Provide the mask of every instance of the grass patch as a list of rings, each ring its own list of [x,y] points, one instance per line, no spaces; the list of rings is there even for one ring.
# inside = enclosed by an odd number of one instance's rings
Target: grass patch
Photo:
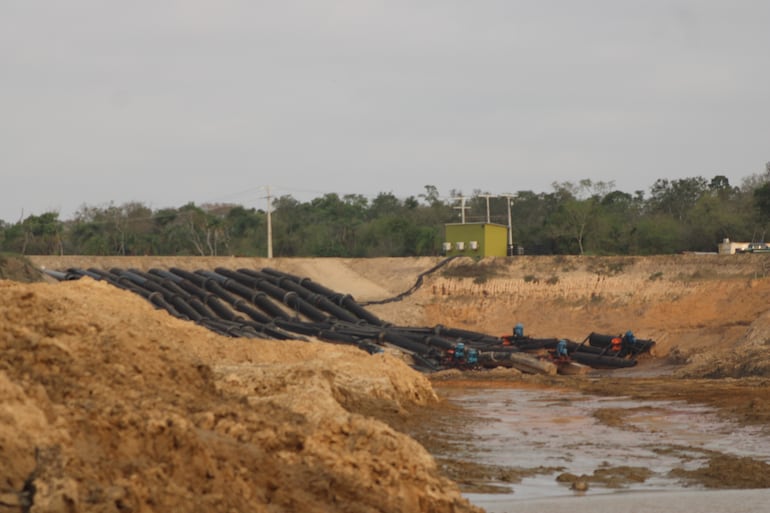
[[[568,273],[574,271],[578,269],[575,258],[569,258],[564,255],[558,255],[554,257],[554,265],[560,268],[562,272]]]
[[[711,280],[718,279],[719,277],[718,273],[713,269],[699,269],[694,271],[690,273],[681,273],[677,275],[677,280],[686,283]]]
[[[587,270],[600,276],[616,276],[622,274],[628,266],[634,264],[634,259],[626,258],[595,257],[597,258],[592,258],[587,267]]]
[[[648,281],[656,281],[661,280],[663,276],[663,272],[659,271],[650,275],[648,279],[650,280]]]
[[[444,278],[454,278],[459,279],[468,278],[472,278],[474,283],[478,284],[482,284],[495,277],[501,276],[505,274],[505,264],[492,260],[478,260],[476,261],[465,261],[445,267],[441,274]]]

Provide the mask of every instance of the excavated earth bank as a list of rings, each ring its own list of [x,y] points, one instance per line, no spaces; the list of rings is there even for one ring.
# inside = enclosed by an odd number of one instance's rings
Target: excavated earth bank
[[[371,356],[351,348],[318,342],[275,342],[224,338],[155,310],[141,298],[87,278],[77,282],[24,284],[7,279],[27,279],[4,275],[0,285],[0,461],[0,504],[28,511],[474,511],[447,476],[472,482],[474,469],[459,462],[436,462],[427,450],[446,442],[437,431],[462,431],[463,415],[444,404],[427,380],[393,354]],[[653,355],[631,370],[583,379],[521,377],[513,373],[476,373],[448,378],[452,386],[511,386],[526,381],[532,386],[569,387],[602,393],[676,398],[708,403],[741,422],[767,425],[770,416],[768,403],[770,260],[767,255],[681,255],[649,258],[525,257],[512,259],[456,260],[425,280],[422,288],[402,301],[369,307],[380,317],[402,325],[429,326],[440,324],[503,335],[520,321],[531,336],[558,336],[580,341],[590,332],[619,333],[631,329],[640,337],[657,340]],[[308,259],[32,257],[35,266],[61,270],[71,267],[126,268],[180,267],[192,270],[220,267],[275,268],[312,279],[363,301],[383,299],[407,290],[422,273],[441,259]],[[707,485],[716,469],[730,468],[733,475],[759,467],[749,458],[745,461],[716,461],[707,476],[682,476]]]

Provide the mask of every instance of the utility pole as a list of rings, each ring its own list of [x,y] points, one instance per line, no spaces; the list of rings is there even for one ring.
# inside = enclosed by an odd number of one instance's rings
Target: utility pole
[[[490,225],[490,198],[494,198],[498,196],[487,194],[479,194],[479,197],[482,197],[486,199],[486,223]]]
[[[461,223],[465,225],[465,210],[470,207],[466,207],[466,201],[467,197],[462,196],[453,198],[451,199],[455,200],[460,200],[461,202],[461,206],[459,207],[454,207],[452,208],[457,209],[461,210]]]
[[[512,226],[511,207],[511,203],[513,196],[512,194],[502,194],[499,196],[506,198],[507,205],[508,227],[507,256],[513,256]]]
[[[273,258],[272,236],[271,208],[271,199],[270,186],[267,186],[266,191],[267,189],[267,256],[268,260]]]

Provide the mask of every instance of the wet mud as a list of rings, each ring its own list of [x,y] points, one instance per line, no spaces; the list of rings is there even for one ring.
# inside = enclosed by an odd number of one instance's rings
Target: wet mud
[[[460,484],[461,490],[473,502],[490,496],[517,501],[540,498],[638,491],[676,491],[696,489],[727,489],[770,488],[770,432],[764,422],[768,382],[752,380],[680,380],[669,378],[640,379],[595,377],[581,379],[523,376],[494,379],[469,374],[437,379],[433,382],[443,401],[426,415],[432,428],[402,426],[434,455],[443,473]]]

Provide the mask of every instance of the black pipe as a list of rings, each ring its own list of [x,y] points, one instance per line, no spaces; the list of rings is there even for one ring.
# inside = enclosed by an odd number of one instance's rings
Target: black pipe
[[[204,289],[216,294],[222,299],[231,304],[233,304],[236,299],[226,290],[222,286],[218,280],[213,276],[217,276],[216,273],[212,273],[207,271],[197,271],[196,276],[204,279],[200,285]]]
[[[267,279],[256,272],[248,269],[239,269],[237,273],[244,274],[252,279],[253,286],[267,293],[271,296],[277,299],[281,299],[283,303],[312,320],[321,321],[328,319],[328,315],[300,297],[298,293],[293,291],[288,291],[272,283]]]
[[[281,340],[298,339],[303,339],[295,335],[274,325],[260,323],[260,322],[246,320],[242,324],[249,326],[260,334],[270,338]]]
[[[216,268],[217,273],[227,276],[240,283],[267,293],[271,297],[280,301],[292,307],[295,305],[289,305],[286,301],[286,297],[288,292],[270,283],[266,280],[252,277],[240,271],[236,272],[228,271],[220,268]]]
[[[203,318],[211,315],[206,310],[201,308],[201,304],[184,291],[180,294],[171,292],[156,282],[133,272],[113,268],[110,272],[118,277],[118,282],[128,285],[132,284],[142,289],[163,294],[167,301],[175,307],[179,313],[183,314],[193,321],[198,322]]]
[[[263,277],[275,285],[283,289],[297,293],[302,299],[337,318],[343,321],[350,322],[357,322],[361,319],[349,311],[339,306],[323,295],[314,292],[298,283],[299,278],[270,269],[266,269],[261,273],[255,272],[249,274],[256,278],[259,276]]]
[[[446,350],[453,349],[456,344],[449,340],[445,338],[437,336],[427,336],[422,339],[425,344],[436,347]]]
[[[202,276],[177,269],[183,276],[171,272],[168,279],[160,278],[167,273],[154,273],[162,282],[163,286],[172,291],[180,293],[183,291],[200,300],[204,306],[208,307],[212,313],[212,317],[216,317],[233,322],[237,322],[245,320],[239,316],[225,304],[221,300],[218,294],[209,292],[203,287],[205,280]],[[198,311],[203,311],[199,307]]]
[[[172,290],[180,289],[190,294],[190,301],[193,307],[203,313],[203,309],[197,307],[192,301],[196,299],[203,306],[207,307],[211,313],[210,317],[223,319],[229,321],[238,321],[238,316],[229,308],[215,295],[202,289],[187,279],[183,279],[177,284],[168,280],[164,282],[164,286]]]
[[[382,330],[379,335],[381,339],[397,346],[403,349],[406,349],[415,353],[421,354],[424,356],[433,352],[429,345],[419,342],[415,342],[391,330]]]
[[[312,320],[319,321],[327,319],[329,315],[313,305],[302,296],[310,292],[290,282],[285,283],[290,287],[285,289],[280,279],[270,275],[249,269],[238,269],[238,272],[247,276],[252,279],[255,287],[266,292],[272,296],[278,299],[278,291],[284,291],[284,296],[280,299],[285,303]]]
[[[256,320],[263,322],[271,322],[274,318],[290,319],[291,317],[285,310],[270,300],[269,296],[264,292],[251,289],[243,285],[232,279],[225,278],[222,288],[234,293],[248,301],[267,314],[267,317],[254,310],[242,310]],[[235,304],[239,304],[237,299]]]
[[[204,318],[197,322],[200,325],[221,335],[232,337],[240,336],[240,334],[236,334],[238,327],[230,323],[220,320],[222,319]]]
[[[88,271],[90,273],[99,276],[100,279],[112,282],[116,282],[117,276],[105,270],[96,268],[89,268]]]
[[[304,300],[295,292],[291,291],[287,291],[284,295],[283,300],[284,303],[310,319],[316,321],[324,321],[329,319],[329,315]],[[265,282],[260,282],[264,284]]]
[[[439,348],[443,350],[453,349],[458,341],[448,339],[448,338],[438,336],[433,334],[433,329],[427,328],[392,327],[391,327],[389,329],[412,340],[431,346]]]
[[[54,278],[59,281],[75,280],[81,277],[70,272],[66,272],[58,271],[47,269],[42,269],[43,273]]]
[[[276,299],[282,300],[283,296],[289,291],[284,290],[267,280],[256,272],[248,269],[240,269],[237,271],[238,277],[233,278],[239,281],[245,282],[249,285],[265,292]]]
[[[256,321],[266,323],[272,322],[272,319],[262,314],[247,304],[245,300],[235,296],[229,292],[221,285],[232,281],[225,277],[209,271],[197,271],[200,277],[204,278],[202,284],[204,289],[210,291],[231,305],[237,310],[247,314]],[[253,297],[254,293],[249,295]]]
[[[338,332],[329,330],[319,330],[316,335],[320,339],[337,342],[341,342],[349,344],[357,344],[361,341],[358,338]]]
[[[375,338],[381,332],[381,328],[376,326],[337,322],[332,325],[332,330],[360,337]]]
[[[239,316],[214,294],[206,293],[203,297],[203,302],[215,312],[219,318],[234,322],[245,320]]]
[[[262,273],[266,274],[280,278],[287,278],[292,280],[298,283],[302,279],[295,275],[282,271],[272,268],[266,267],[261,270]]]
[[[153,304],[159,308],[166,310],[169,314],[175,317],[180,319],[189,320],[189,318],[181,313],[170,303],[165,298],[162,293],[158,292],[152,292],[146,298]]]
[[[622,368],[635,366],[637,362],[635,359],[620,358],[616,356],[598,355],[580,350],[569,355],[573,360],[586,365],[597,368]]]
[[[360,319],[348,310],[337,305],[327,298],[320,294],[310,292],[309,296],[305,298],[309,303],[327,312],[336,318],[342,321],[355,323],[360,321]],[[298,284],[296,286],[301,288]]]
[[[304,278],[270,268],[263,268],[261,272],[279,277],[286,277],[296,282],[303,287],[313,292],[321,295],[327,298],[331,298],[337,296],[343,296],[338,292],[334,291],[324,286],[312,281],[310,278]]]
[[[212,278],[219,280],[224,288],[246,299],[266,313],[272,318],[291,319],[284,309],[272,302],[264,292],[258,291],[249,284],[245,284],[238,281],[238,273],[222,268],[217,268],[217,272],[212,274]]]
[[[187,315],[197,322],[204,318],[217,318],[217,314],[214,311],[201,301],[201,295],[197,293],[200,291],[190,283],[183,280],[178,284],[170,280],[165,280],[153,275],[146,274],[136,270],[125,271],[123,275],[135,281],[142,280],[142,286],[149,289],[161,292],[168,298],[171,303],[178,308],[182,308]]]
[[[151,268],[148,272],[161,278],[170,280],[177,283],[183,278],[179,276],[170,271],[156,268]]]
[[[270,324],[273,320],[269,317],[260,312],[247,303],[244,299],[236,299],[235,303],[232,305],[235,310],[241,312],[245,314],[254,321],[260,323],[265,324]]]
[[[305,335],[314,336],[318,332],[317,328],[299,321],[293,320],[280,319],[276,319],[274,322],[276,326],[287,331],[294,333],[299,333]]]
[[[614,335],[605,335],[592,332],[588,337],[588,342],[590,346],[603,348],[611,345],[612,339],[617,337]],[[621,336],[616,336],[619,338]]]
[[[192,282],[197,282],[201,277],[192,272],[179,268],[175,267],[171,267],[169,270],[170,273],[178,278],[185,279]]]
[[[66,273],[67,277],[66,279],[79,279],[84,276],[87,276],[97,280],[101,280],[101,277],[97,274],[87,270],[78,268],[69,268]]]
[[[337,301],[337,303],[342,307],[353,313],[357,317],[364,320],[369,323],[378,326],[384,326],[388,324],[358,304],[351,295],[339,295]]]
[[[502,343],[502,339],[498,337],[493,337],[483,333],[460,329],[454,328],[449,328],[438,324],[434,329],[435,334],[451,338],[461,338],[479,344],[485,344],[494,345]]]
[[[172,295],[183,298],[184,302],[204,318],[220,318],[228,320],[234,320],[234,313],[223,305],[217,302],[216,298],[207,293],[190,282],[183,279],[177,283],[173,280],[161,278],[159,276],[134,269],[132,269],[123,274],[128,274],[132,276],[144,278],[143,287],[158,290],[168,296]],[[178,298],[175,302],[179,303]]]

